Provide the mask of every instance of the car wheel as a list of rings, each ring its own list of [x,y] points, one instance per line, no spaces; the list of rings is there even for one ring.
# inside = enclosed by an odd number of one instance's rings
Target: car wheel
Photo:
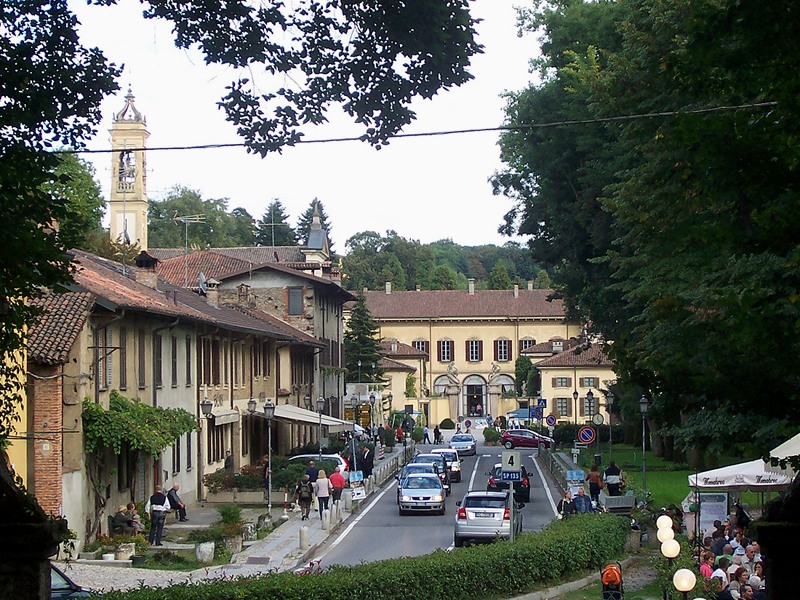
[[[523,502],[528,503],[530,502],[530,491],[528,491],[528,492],[524,498]]]
[[[504,447],[507,449],[513,449],[513,444],[511,441],[507,441],[504,443]]]
[[[398,512],[399,516],[403,516],[407,513],[402,509],[398,509]]]
[[[464,543],[463,539],[457,536],[454,536],[454,546],[458,548],[463,547]]]
[[[443,506],[439,514],[443,516],[444,515],[446,514],[446,508],[443,504]]]

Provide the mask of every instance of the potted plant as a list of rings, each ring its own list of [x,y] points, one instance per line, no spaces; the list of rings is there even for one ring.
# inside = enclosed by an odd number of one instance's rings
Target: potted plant
[[[111,539],[114,546],[115,560],[131,560],[135,554],[143,557],[148,546],[147,540],[140,534],[136,535],[128,534],[116,534]]]
[[[245,529],[245,525],[241,516],[241,507],[234,505],[226,505],[218,508],[222,521],[220,527],[225,548],[233,554],[241,552],[243,544],[243,537]]]
[[[189,533],[188,540],[195,543],[195,555],[198,562],[205,564],[211,564],[214,559],[216,544],[222,541],[222,536],[221,529],[217,527],[211,527],[204,529],[194,530]]]

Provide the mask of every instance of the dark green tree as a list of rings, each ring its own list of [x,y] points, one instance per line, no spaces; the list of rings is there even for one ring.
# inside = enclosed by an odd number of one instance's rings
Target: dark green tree
[[[93,165],[79,158],[74,154],[60,154],[53,178],[45,186],[45,193],[64,202],[69,206],[69,213],[58,223],[61,234],[78,241],[78,249],[89,250],[87,242],[90,232],[100,228],[105,203],[98,183],[95,178],[95,173]]]
[[[504,290],[512,288],[512,281],[505,266],[498,262],[493,268],[489,276],[488,283],[488,289],[495,290]]]
[[[384,282],[390,281],[393,285],[393,289],[399,290],[406,290],[406,274],[396,255],[390,254],[386,263],[380,274],[381,280]]]
[[[381,381],[384,371],[381,367],[381,361],[384,357],[381,349],[378,326],[368,310],[364,296],[359,294],[358,299],[353,307],[344,337],[345,364],[347,371],[345,378],[345,382],[359,382],[359,374],[362,382],[377,382]]]
[[[256,229],[256,245],[261,246],[297,246],[297,236],[287,220],[288,216],[282,203],[277,199],[273,199],[267,208],[261,219],[257,222]]]

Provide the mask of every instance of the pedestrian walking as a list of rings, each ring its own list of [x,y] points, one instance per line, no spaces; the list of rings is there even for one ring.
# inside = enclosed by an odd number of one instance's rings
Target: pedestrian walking
[[[602,476],[599,471],[597,465],[592,465],[586,479],[589,483],[589,489],[591,500],[599,504],[599,493],[603,486]]]
[[[332,485],[324,470],[319,470],[317,481],[313,484],[314,494],[317,500],[319,509],[320,519],[322,519],[323,510],[328,509],[329,499],[333,489]]]
[[[438,425],[437,424],[434,428],[434,444],[438,444],[442,443],[442,439],[441,432]]]
[[[577,496],[573,500],[577,513],[582,513],[593,512],[592,502],[588,496],[586,496],[585,491],[582,485],[578,490]]]
[[[622,475],[621,471],[612,459],[604,473],[605,482],[609,496],[619,496],[622,480]]]
[[[341,467],[337,465],[334,472],[330,477],[330,481],[333,488],[332,497],[332,502],[339,502],[344,489],[346,485],[346,481],[341,473]]]
[[[432,443],[431,442],[429,435],[429,429],[427,425],[426,425],[423,430],[424,434],[424,438],[423,439],[424,443],[428,444]]]
[[[163,494],[161,485],[156,485],[154,492],[148,500],[145,507],[145,511],[151,514],[151,524],[149,536],[149,545],[162,546],[161,542],[166,515],[170,509],[169,499]]]
[[[313,496],[312,485],[309,480],[309,476],[305,473],[300,480],[296,484],[294,495],[295,500],[301,508],[301,520],[308,520]]]
[[[368,446],[364,446],[363,456],[361,460],[361,469],[363,473],[364,479],[366,479],[370,477],[372,473],[374,465],[374,453]]]

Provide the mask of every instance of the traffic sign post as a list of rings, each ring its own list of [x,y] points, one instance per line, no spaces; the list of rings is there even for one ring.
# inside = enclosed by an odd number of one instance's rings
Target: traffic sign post
[[[501,463],[501,481],[521,481],[521,466],[520,451],[507,450],[502,452]]]
[[[552,414],[551,414],[547,416],[545,421],[548,427],[554,427],[556,424],[556,417]],[[551,434],[552,436],[552,431]]]

